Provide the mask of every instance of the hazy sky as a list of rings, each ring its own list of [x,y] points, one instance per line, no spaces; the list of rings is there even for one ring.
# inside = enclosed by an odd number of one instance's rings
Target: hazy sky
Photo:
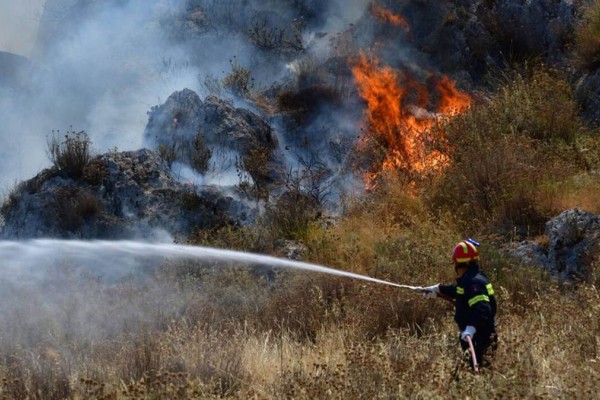
[[[30,56],[35,40],[42,11],[42,6],[45,0],[0,0],[0,51],[6,51],[15,53],[26,56]]]

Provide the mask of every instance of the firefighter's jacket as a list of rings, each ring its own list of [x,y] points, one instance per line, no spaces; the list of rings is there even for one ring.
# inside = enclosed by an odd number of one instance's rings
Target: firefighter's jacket
[[[467,271],[462,277],[458,278],[456,285],[439,285],[440,293],[455,300],[455,320],[458,326],[461,331],[470,325],[475,327],[478,332],[483,333],[485,332],[489,334],[495,330],[495,326],[496,302],[493,288],[487,277],[479,269],[478,264],[472,263]]]

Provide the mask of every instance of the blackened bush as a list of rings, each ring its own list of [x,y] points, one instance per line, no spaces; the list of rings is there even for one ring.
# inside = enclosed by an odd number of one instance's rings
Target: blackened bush
[[[90,146],[92,144],[84,130],[77,133],[71,132],[67,132],[62,143],[58,138],[54,136],[48,140],[48,150],[50,159],[55,169],[63,176],[68,178],[77,179],[81,178],[85,168],[92,158]]]
[[[70,232],[74,232],[81,228],[86,222],[100,214],[103,210],[103,205],[100,199],[93,194],[77,188],[61,188],[56,192],[55,199],[55,207],[56,217],[59,228]]]
[[[286,239],[299,240],[303,239],[311,222],[317,220],[320,214],[320,208],[316,201],[307,194],[297,190],[291,190],[278,197],[274,204],[269,204],[266,211],[266,220],[272,231],[274,236]]]
[[[190,163],[193,169],[200,173],[204,173],[208,170],[209,166],[209,162],[212,155],[212,151],[210,149],[207,145],[203,135],[199,132],[191,144],[190,156]]]

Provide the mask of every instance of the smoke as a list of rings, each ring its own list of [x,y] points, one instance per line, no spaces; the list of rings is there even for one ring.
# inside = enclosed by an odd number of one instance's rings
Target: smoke
[[[44,0],[22,0],[18,1],[8,0],[0,0],[0,51],[4,51],[28,57],[31,54],[37,34],[39,21],[41,17],[43,4]]]
[[[252,279],[258,287],[252,288],[249,281],[241,280],[242,288],[229,296],[214,296],[224,282],[210,282],[234,267],[245,267],[246,272],[260,276],[275,267],[337,276],[414,290],[420,288],[396,284],[365,276],[312,264],[247,253],[216,249],[160,243],[121,241],[32,240],[22,242],[0,241],[0,252],[3,256],[3,268],[1,272],[0,289],[5,296],[0,313],[0,349],[5,351],[16,346],[47,346],[56,348],[62,345],[81,344],[110,339],[124,333],[136,333],[140,330],[157,329],[173,323],[179,318],[202,318],[203,313],[210,314],[224,302],[240,302],[239,308],[259,306],[258,302],[267,300],[268,282],[260,279]],[[198,307],[198,315],[194,313],[193,306]],[[235,280],[229,280],[229,285],[235,285]]]
[[[68,7],[65,15],[57,16],[58,11],[46,5],[41,32],[49,36],[38,42],[37,56],[33,58],[29,70],[20,72],[21,81],[4,88],[0,102],[0,146],[3,150],[0,162],[0,185],[5,186],[14,181],[30,177],[49,164],[46,152],[47,136],[55,129],[63,132],[71,126],[76,130],[84,130],[89,133],[96,151],[102,152],[115,147],[124,150],[141,148],[141,133],[146,122],[146,111],[155,103],[179,87],[194,84],[197,72],[191,68],[175,72],[164,69],[164,59],[183,64],[186,51],[167,40],[159,22],[163,8],[167,5],[176,10],[178,1],[151,2],[133,0],[125,2],[102,2],[90,14]],[[61,30],[52,36],[51,23],[61,24]]]
[[[41,8],[42,2],[9,2],[2,0],[2,18],[7,19],[26,13],[34,21],[26,28],[17,24],[0,24],[4,48],[10,50],[20,47],[23,53],[31,54],[31,65],[6,87],[0,87],[0,149],[0,187],[5,188],[17,181],[31,177],[50,164],[46,153],[47,137],[53,130],[86,130],[98,153],[109,149],[134,150],[143,146],[143,130],[147,120],[147,112],[152,106],[162,103],[173,91],[189,88],[203,95],[208,94],[200,83],[205,76],[223,77],[231,68],[232,60],[251,70],[256,85],[265,88],[291,75],[288,69],[289,57],[274,56],[257,48],[248,37],[248,27],[266,20],[286,30],[286,38],[292,38],[290,27],[295,16],[304,11],[309,16],[304,39],[316,37],[315,32],[336,32],[344,30],[364,12],[366,0],[316,2],[179,0],[115,0],[105,1],[49,0]],[[34,46],[32,36],[37,30],[35,18],[40,21],[39,34]]]

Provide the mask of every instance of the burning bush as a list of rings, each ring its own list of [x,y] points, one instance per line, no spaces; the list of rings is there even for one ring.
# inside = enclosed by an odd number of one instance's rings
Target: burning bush
[[[448,163],[447,156],[437,148],[444,140],[437,130],[433,129],[440,120],[454,116],[468,109],[471,103],[471,97],[456,88],[456,83],[445,76],[434,76],[426,83],[419,82],[408,73],[399,71],[389,66],[380,66],[378,59],[362,53],[352,69],[359,93],[366,103],[366,131],[359,144],[359,150],[384,148],[385,156],[382,162],[373,163],[366,176],[367,186],[373,186],[382,171],[404,171],[411,175],[425,175],[438,171]],[[371,145],[373,141],[378,145]]]

